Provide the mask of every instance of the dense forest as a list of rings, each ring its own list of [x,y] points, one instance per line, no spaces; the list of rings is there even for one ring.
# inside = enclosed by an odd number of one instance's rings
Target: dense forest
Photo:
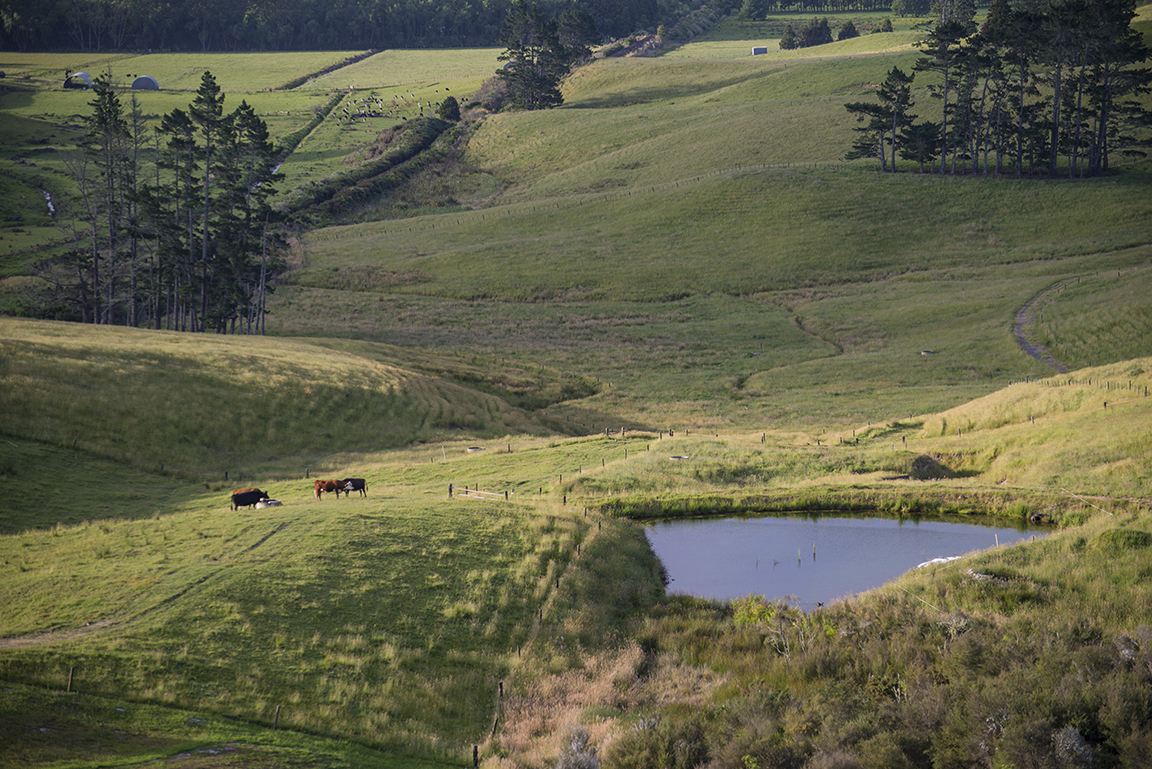
[[[11,50],[78,50],[87,51],[152,50],[163,51],[317,50],[482,46],[495,46],[513,0],[489,0],[481,4],[459,0],[333,0],[329,2],[273,0],[186,0],[177,3],[160,0],[66,0],[50,4],[39,0],[0,0],[0,48]],[[543,0],[537,4],[541,12],[553,18],[565,11],[581,11],[591,16],[601,34],[616,38],[680,15],[696,3],[672,3],[667,0]]]

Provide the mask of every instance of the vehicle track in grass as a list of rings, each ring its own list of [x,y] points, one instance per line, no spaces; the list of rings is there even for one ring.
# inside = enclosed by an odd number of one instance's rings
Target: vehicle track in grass
[[[122,619],[109,619],[88,623],[82,627],[68,628],[55,628],[25,635],[6,638],[0,638],[0,650],[33,647],[74,640],[108,628],[124,626],[135,622],[184,596],[194,589],[204,584],[219,574],[226,565],[222,563],[220,568],[188,584],[179,590],[136,614]],[[287,528],[291,523],[285,522],[275,527],[252,545],[244,549],[243,553],[247,554],[257,549],[275,534]]]
[[[1070,278],[1053,284],[1033,297],[1016,313],[1014,323],[1014,335],[1019,345],[1026,353],[1060,373],[1066,373],[1069,369],[1052,355],[1045,345],[1035,341],[1037,317],[1046,302],[1057,292],[1075,278]]]

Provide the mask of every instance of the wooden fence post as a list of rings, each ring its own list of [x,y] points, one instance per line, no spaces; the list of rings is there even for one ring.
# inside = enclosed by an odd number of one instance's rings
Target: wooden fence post
[[[72,689],[73,679],[75,666],[71,666],[70,668],[66,692],[71,693]]]

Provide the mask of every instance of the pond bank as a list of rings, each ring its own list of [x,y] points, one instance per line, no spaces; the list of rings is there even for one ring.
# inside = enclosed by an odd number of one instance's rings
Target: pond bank
[[[841,488],[832,486],[799,490],[785,489],[726,495],[715,494],[631,497],[621,497],[590,506],[603,515],[638,520],[709,516],[726,516],[768,513],[867,514],[920,516],[931,515],[988,516],[1011,520],[1036,520],[1065,527],[1079,525],[1091,517],[1092,509],[1091,500],[1064,494],[1018,489],[962,489],[937,486],[914,488],[903,485],[898,488],[864,487]],[[1112,504],[1124,506],[1124,500],[1113,500]]]

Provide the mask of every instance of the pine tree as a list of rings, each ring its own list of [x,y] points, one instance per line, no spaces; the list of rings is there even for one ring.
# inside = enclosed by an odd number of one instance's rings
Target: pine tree
[[[779,48],[782,50],[792,50],[798,47],[798,43],[795,31],[790,22],[786,26],[779,43]]]
[[[563,98],[559,91],[559,83],[567,73],[570,62],[567,52],[560,43],[555,22],[549,20],[534,6],[530,8],[524,0],[516,0],[508,12],[499,42],[507,48],[497,59],[508,63],[496,73],[507,85],[510,105],[518,108],[531,110],[548,108],[562,104]]]
[[[197,130],[198,148],[204,174],[201,178],[202,186],[202,205],[200,213],[200,286],[199,319],[194,315],[192,321],[195,330],[204,330],[204,317],[207,313],[209,297],[209,265],[212,243],[210,232],[213,217],[212,180],[217,169],[218,159],[216,153],[222,126],[224,96],[211,73],[206,70],[202,76],[200,87],[190,108],[190,117]]]
[[[939,83],[930,87],[933,97],[941,99],[943,103],[939,142],[940,172],[944,172],[945,164],[953,138],[949,131],[949,115],[953,110],[952,101],[957,73],[956,66],[959,60],[959,52],[960,44],[967,35],[967,27],[957,20],[936,25],[927,38],[919,47],[928,52],[928,56],[920,58],[914,66],[914,70],[934,73],[939,76]],[[953,173],[955,170],[955,157],[953,157]]]
[[[126,147],[129,134],[123,106],[107,75],[101,75],[94,83],[94,98],[89,104],[93,111],[86,119],[86,132],[79,145],[83,155],[76,173],[81,200],[84,210],[82,218],[87,222],[90,258],[88,269],[92,303],[85,314],[96,324],[114,324],[118,273],[117,257],[121,248],[123,215],[126,203],[125,185],[127,157]]]

